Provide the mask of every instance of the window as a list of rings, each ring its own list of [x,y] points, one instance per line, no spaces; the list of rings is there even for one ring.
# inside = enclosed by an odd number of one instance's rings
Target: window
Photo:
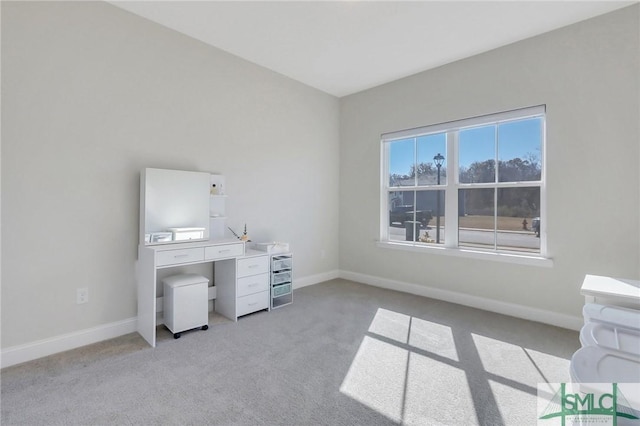
[[[545,106],[539,106],[386,134],[382,138],[381,242],[413,247],[436,247],[539,257],[545,257],[544,176]]]

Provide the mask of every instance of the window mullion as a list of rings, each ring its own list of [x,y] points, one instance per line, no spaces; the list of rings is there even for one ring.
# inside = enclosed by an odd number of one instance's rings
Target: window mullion
[[[381,175],[380,200],[380,234],[383,240],[390,240],[389,223],[389,195],[392,190],[389,185],[390,173],[389,163],[390,149],[389,144],[383,142],[382,145],[380,158],[382,171]]]
[[[494,147],[495,151],[494,156],[495,167],[494,196],[494,230],[493,234],[494,238],[494,250],[497,250],[497,237],[498,225],[497,221],[498,213],[498,190],[497,186],[499,182],[499,161],[498,157],[499,153],[498,126],[497,123],[494,127]]]
[[[445,215],[444,246],[451,248],[458,248],[458,193],[457,189],[458,177],[458,131],[449,131],[446,139],[447,147],[447,174],[445,192]]]

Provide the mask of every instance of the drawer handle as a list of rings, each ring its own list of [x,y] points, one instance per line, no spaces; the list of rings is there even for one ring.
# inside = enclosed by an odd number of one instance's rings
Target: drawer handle
[[[222,253],[226,253],[232,251],[229,249],[221,249],[223,250],[219,250],[220,255]]]
[[[182,258],[190,256],[187,254],[180,254],[178,255],[174,255],[174,258]]]
[[[255,302],[253,303],[249,303],[248,306],[253,306],[257,304],[259,302]]]
[[[250,269],[259,267],[259,265],[255,264],[251,265],[249,265],[248,268],[250,268]]]
[[[254,287],[260,284],[258,283],[251,283],[253,284],[249,284],[248,287]]]

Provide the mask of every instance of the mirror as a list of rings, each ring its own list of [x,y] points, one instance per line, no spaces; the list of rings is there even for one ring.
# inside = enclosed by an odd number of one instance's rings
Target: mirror
[[[147,168],[141,172],[140,242],[147,245],[183,242],[191,240],[209,240],[209,193],[210,173]]]

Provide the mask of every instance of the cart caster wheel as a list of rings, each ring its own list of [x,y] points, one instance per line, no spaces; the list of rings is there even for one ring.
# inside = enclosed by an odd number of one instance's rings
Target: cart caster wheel
[[[173,337],[175,338],[173,339],[178,339],[182,336],[181,335],[180,333],[174,333]]]
[[[208,328],[208,325],[204,325],[200,328],[203,330],[208,330],[209,326]]]

